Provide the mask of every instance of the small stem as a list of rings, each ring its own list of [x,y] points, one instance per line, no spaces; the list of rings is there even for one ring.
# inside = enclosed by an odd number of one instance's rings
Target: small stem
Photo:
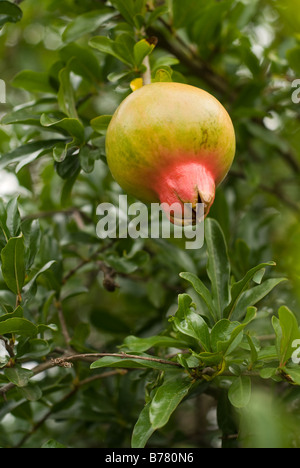
[[[62,331],[63,336],[66,343],[66,344],[70,350],[72,349],[70,345],[71,339],[70,335],[69,334],[64,316],[61,302],[59,301],[56,302],[56,307],[57,309],[59,321],[61,325]]]
[[[142,74],[143,82],[144,86],[147,85],[151,84],[151,72],[149,56],[146,56],[143,61],[143,65],[146,67],[146,71]]]

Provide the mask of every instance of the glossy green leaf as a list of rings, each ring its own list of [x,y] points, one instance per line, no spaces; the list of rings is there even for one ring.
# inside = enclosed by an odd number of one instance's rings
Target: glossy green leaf
[[[0,323],[0,333],[1,335],[10,334],[15,334],[23,336],[35,336],[37,333],[37,328],[33,323],[26,319],[25,318],[13,317],[1,322]]]
[[[142,64],[142,63],[146,56],[150,55],[154,48],[154,44],[150,44],[146,39],[143,39],[134,45],[134,53],[135,65],[136,65],[138,69]]]
[[[24,287],[24,294],[26,295],[26,299],[28,299],[33,296],[36,292],[36,283],[39,276],[51,269],[51,267],[57,262],[54,260],[50,260],[52,261],[47,262],[43,267],[39,269],[26,285]]]
[[[0,160],[0,170],[12,164],[17,164],[16,172],[26,165],[34,161],[43,154],[47,153],[50,149],[51,151],[55,145],[62,142],[62,139],[57,139],[34,141],[20,146],[14,150],[8,153],[1,155]]]
[[[68,134],[80,142],[84,142],[84,127],[78,119],[74,118],[54,119],[45,114],[42,114],[41,119],[41,125],[45,127],[51,127],[55,128],[58,132],[63,131],[64,134]]]
[[[164,427],[177,407],[188,394],[192,386],[192,379],[185,377],[183,378],[181,374],[179,377],[165,381],[157,390],[152,400],[149,413],[151,425],[153,429],[158,429]]]
[[[207,218],[205,224],[205,237],[208,255],[207,272],[211,282],[212,300],[219,319],[223,316],[223,312],[229,301],[229,291],[230,267],[227,250],[227,247],[223,233],[217,221],[211,218]]]
[[[133,65],[133,48],[130,56],[129,55],[124,43],[114,41],[104,36],[97,36],[89,41],[89,45],[103,53],[111,55],[119,60],[129,66]]]
[[[260,301],[272,291],[278,285],[287,280],[284,278],[275,278],[264,281],[261,285],[256,286],[249,290],[242,293],[238,302],[232,315],[232,319],[240,320],[244,316],[246,312],[248,307],[256,305]]]
[[[241,295],[247,287],[250,281],[254,278],[255,274],[264,268],[268,266],[276,266],[275,262],[267,262],[269,263],[264,263],[257,266],[250,270],[241,281],[234,283],[231,288],[231,300],[229,305],[225,308],[224,313],[224,318],[230,318],[234,311],[236,305]]]
[[[2,0],[1,0],[0,5],[0,27],[1,27],[6,23],[10,22],[11,23],[15,23],[21,20],[23,15],[22,10],[15,4],[8,1]]]
[[[12,81],[12,85],[18,88],[21,88],[34,93],[38,92],[43,93],[56,94],[56,90],[51,86],[48,73],[44,72],[37,72],[29,70],[24,70],[17,74]]]
[[[149,413],[150,409],[150,403],[148,403],[143,409],[139,416],[138,420],[135,425],[133,430],[131,444],[131,448],[144,448],[148,441],[150,437],[151,437],[155,430],[152,426]]]
[[[196,339],[206,351],[210,351],[210,337],[209,330],[208,326],[202,317],[193,311],[190,306],[192,301],[190,297],[186,295],[179,295],[178,300],[179,304],[179,308],[178,313],[172,318],[172,322],[175,328],[182,333]]]
[[[295,316],[291,310],[285,306],[281,306],[278,312],[278,322],[274,316],[272,322],[277,338],[277,342],[278,356],[280,360],[280,367],[284,366],[291,357],[296,348],[292,346],[296,340],[300,340],[300,332],[298,322]]]
[[[60,85],[58,95],[58,100],[59,106],[61,111],[65,114],[71,119],[78,120],[78,116],[76,106],[74,90],[73,90],[70,77],[70,70],[66,67],[61,70],[59,74],[59,79]]]
[[[116,12],[108,8],[104,8],[100,10],[94,10],[83,14],[76,17],[66,28],[63,33],[62,37],[64,42],[67,43],[75,41],[82,36],[95,31],[97,29],[103,24],[107,22],[116,16]]]
[[[1,250],[2,271],[3,277],[6,283],[10,290],[20,297],[25,280],[25,267],[24,256],[25,250],[23,234],[18,237],[10,238],[6,246]]]
[[[232,384],[229,389],[228,397],[232,405],[237,408],[243,408],[249,404],[251,396],[251,378],[246,376],[242,376],[234,379]]]
[[[153,347],[174,348],[182,348],[188,345],[183,340],[179,340],[168,336],[164,336],[156,335],[157,336],[152,336],[148,338],[140,338],[133,336],[128,336],[124,341],[122,348],[127,348],[131,352],[143,352],[148,350]]]
[[[214,309],[210,292],[204,284],[195,274],[187,272],[182,272],[184,273],[180,273],[180,277],[181,277],[190,283],[202,299],[207,307],[210,315],[211,315],[214,320],[216,320],[216,315]]]

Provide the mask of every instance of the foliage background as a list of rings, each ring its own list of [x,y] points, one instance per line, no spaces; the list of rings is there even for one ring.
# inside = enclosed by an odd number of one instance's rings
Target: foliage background
[[[19,336],[3,332],[1,386],[16,382],[16,375],[6,371],[20,365],[29,369],[58,356],[70,346],[78,353],[115,353],[128,335],[144,338],[159,334],[169,326],[168,318],[178,310],[177,296],[192,289],[178,274],[184,271],[193,272],[207,285],[207,250],[186,251],[179,242],[160,240],[138,240],[100,241],[96,235],[96,207],[103,201],[116,202],[120,190],[106,167],[104,147],[106,120],[93,120],[100,116],[112,115],[118,105],[131,92],[130,81],[141,76],[143,69],[137,58],[127,61],[133,54],[133,45],[144,37],[154,36],[159,40],[150,58],[152,70],[164,69],[174,80],[200,87],[214,94],[228,109],[236,129],[237,153],[233,168],[219,190],[210,217],[218,220],[226,239],[233,278],[239,279],[258,264],[274,260],[277,265],[267,277],[289,279],[260,301],[253,331],[267,341],[274,332],[270,319],[285,304],[299,317],[300,250],[299,243],[300,106],[292,101],[292,83],[300,72],[300,5],[299,0],[221,0],[119,1],[27,0],[13,4],[22,10],[22,20],[15,11],[9,19],[20,22],[3,23],[0,35],[0,77],[7,83],[7,103],[1,106],[2,123],[0,127],[1,207],[1,247],[5,247],[5,237],[17,238],[23,231],[25,246],[18,242],[25,262],[24,290],[19,296],[1,277],[0,294],[2,322],[21,305],[24,317],[36,326],[44,324],[38,336],[22,330]],[[90,371],[89,362],[75,362],[71,368],[57,366],[32,378],[17,371],[18,385],[0,396],[0,445],[4,447],[40,447],[51,439],[67,447],[129,447],[133,428],[144,406],[145,394],[153,383],[153,373],[140,369],[128,372],[116,369]],[[217,394],[213,388],[186,400],[178,408],[167,425],[155,433],[148,443],[153,447],[220,447],[222,434],[235,435],[223,440],[223,446],[299,446],[299,391],[297,386],[271,380],[270,384],[259,381],[250,412],[236,413],[223,392]],[[96,42],[99,35],[117,42]]]

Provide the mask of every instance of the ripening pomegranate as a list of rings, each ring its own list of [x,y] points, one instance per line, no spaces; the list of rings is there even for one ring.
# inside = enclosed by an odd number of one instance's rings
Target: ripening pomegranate
[[[204,215],[207,215],[214,201],[216,188],[226,176],[233,162],[236,147],[234,127],[228,113],[218,100],[205,91],[187,84],[160,82],[144,86],[127,97],[115,112],[107,131],[106,144],[107,161],[113,177],[127,193],[146,203],[160,202],[170,206],[177,202],[177,208],[170,216],[171,223],[182,222],[184,203],[190,203],[194,210],[198,203],[204,203]]]

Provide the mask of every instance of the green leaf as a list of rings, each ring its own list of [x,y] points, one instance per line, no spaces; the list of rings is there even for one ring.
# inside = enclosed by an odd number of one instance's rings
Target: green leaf
[[[18,207],[18,198],[11,198],[7,204],[6,208],[6,212],[7,216],[6,223],[8,229],[11,237],[17,237],[20,233],[21,218]]]
[[[183,377],[181,375],[175,378],[165,381],[157,390],[151,402],[149,414],[152,427],[155,430],[161,428],[166,425],[173,413],[184,398],[188,395],[193,383],[191,379],[187,377]]]
[[[22,10],[16,5],[8,1],[4,1],[2,0],[0,3],[0,27],[1,27],[6,23],[8,22],[15,23],[21,20],[23,15]]]
[[[172,79],[171,73],[166,69],[161,68],[157,70],[153,79],[152,78],[152,82],[170,82],[174,81]]]
[[[300,368],[298,367],[292,367],[294,368],[287,367],[283,367],[284,372],[290,377],[291,377],[293,381],[296,385],[300,386]]]
[[[89,41],[89,45],[103,53],[111,55],[127,65],[132,66],[133,64],[133,50],[129,55],[127,48],[124,43],[117,42],[112,40],[107,37],[103,36],[97,36]],[[125,34],[121,36],[126,36]]]
[[[208,309],[210,316],[214,319],[212,320],[216,321],[216,316],[210,292],[203,283],[195,274],[187,272],[182,272],[179,276],[187,281],[192,285],[194,289],[199,295],[203,300]]]
[[[46,114],[42,114],[41,119],[41,125],[45,127],[51,127],[55,128],[59,133],[62,129],[64,134],[67,133],[80,143],[84,142],[84,128],[80,121],[76,118],[72,118],[56,119],[50,117]]]
[[[141,66],[144,59],[147,56],[152,52],[155,46],[154,44],[150,44],[146,39],[143,39],[134,45],[134,54],[135,64],[138,69]]]
[[[176,329],[185,335],[191,336],[200,342],[205,351],[210,351],[210,337],[209,330],[208,326],[202,317],[196,313],[192,311],[190,307],[192,300],[189,296],[183,294],[178,297],[179,306],[179,310],[178,315],[176,314],[171,319]]]
[[[6,283],[10,290],[20,297],[24,283],[25,279],[25,268],[24,255],[25,251],[24,240],[22,233],[19,237],[10,238],[6,246],[2,249],[1,253],[2,267],[2,271],[3,277]]]
[[[220,344],[228,343],[231,337],[232,332],[240,325],[239,322],[232,322],[227,319],[221,319],[216,323],[211,332],[211,342],[212,350],[216,352],[224,351],[222,350],[224,349],[220,349]]]
[[[8,153],[1,155],[0,160],[0,170],[14,163],[19,163],[16,169],[16,173],[23,167],[31,162],[35,160],[43,154],[45,154],[57,144],[63,141],[62,139],[53,139],[49,140],[44,140],[32,142],[20,146],[14,150]]]
[[[103,79],[101,67],[95,53],[88,46],[84,47],[79,45],[75,43],[71,43],[59,50],[60,56],[65,63],[67,63],[68,68],[75,74],[84,78],[90,82],[94,82],[97,83]]]
[[[2,322],[8,320],[8,319],[17,317],[18,318],[22,318],[23,316],[23,310],[21,306],[17,306],[16,309],[11,312],[9,312],[1,316],[0,317],[0,322]]]
[[[27,385],[30,379],[34,374],[31,370],[17,366],[16,367],[10,368],[5,369],[4,373],[8,380],[13,383],[17,386],[19,387],[23,387]]]
[[[150,403],[148,403],[143,409],[139,416],[138,420],[134,427],[132,435],[131,446],[133,448],[144,448],[147,442],[154,432],[156,430],[152,426],[150,419]]]
[[[115,16],[116,16],[116,12],[108,8],[104,8],[100,10],[94,10],[83,14],[76,17],[66,28],[63,33],[62,38],[65,43],[74,42],[82,36],[93,32],[97,29],[103,24],[107,22]]]
[[[223,316],[223,312],[229,301],[230,266],[228,257],[227,248],[224,235],[218,222],[211,218],[207,218],[205,225],[205,234],[208,256],[207,272],[211,282],[212,298],[215,310],[217,311],[217,317],[220,318]]]
[[[112,115],[102,115],[91,120],[90,124],[94,131],[103,135],[105,135],[110,122],[112,118]]]
[[[67,448],[66,446],[61,444],[55,440],[53,439],[51,439],[49,440],[43,444],[41,448],[46,449],[56,449]]]
[[[51,86],[48,73],[44,72],[37,72],[29,70],[24,70],[17,74],[12,81],[12,85],[18,88],[21,88],[33,93],[37,92],[41,93],[45,93],[56,94],[55,89]]]
[[[229,304],[224,311],[224,318],[230,318],[234,311],[236,305],[241,295],[247,287],[251,279],[253,279],[256,273],[268,266],[274,266],[277,264],[274,262],[267,262],[269,263],[264,263],[257,266],[250,270],[241,281],[234,283],[231,288],[231,300]]]
[[[10,318],[2,322],[0,322],[0,335],[10,334],[12,333],[17,334],[23,336],[35,336],[37,333],[37,328],[33,323],[26,319],[22,318],[14,317],[15,318]]]
[[[111,0],[111,2],[115,8],[117,8],[126,21],[129,24],[140,29],[142,25],[137,21],[137,17],[143,16],[144,18],[145,12],[146,0]]]
[[[66,67],[59,72],[59,79],[60,85],[58,95],[58,103],[61,111],[67,115],[71,119],[78,120],[78,117],[76,108],[75,97],[70,78],[70,70]]]
[[[187,343],[181,340],[167,336],[162,336],[158,335],[147,338],[140,338],[133,336],[128,336],[124,341],[122,348],[126,348],[132,352],[143,352],[153,347],[157,347],[170,348],[168,347],[177,348],[181,348],[187,346]]]
[[[294,341],[300,339],[300,332],[298,323],[296,318],[292,311],[285,306],[281,306],[278,312],[280,331],[275,323],[275,317],[273,317],[273,325],[277,338],[277,343],[278,353],[280,361],[280,366],[283,367],[291,357],[295,349],[292,345]]]
[[[44,273],[51,269],[51,267],[57,262],[54,260],[48,262],[41,268],[39,270],[24,287],[23,289],[24,293],[26,296],[26,300],[30,299],[36,292],[36,282],[39,276]]]
[[[266,296],[278,285],[287,280],[284,278],[276,278],[274,279],[270,279],[265,281],[260,285],[256,286],[253,288],[242,293],[238,302],[232,315],[232,319],[239,320],[244,316],[246,312],[248,307],[255,305]]]
[[[235,378],[230,388],[229,387],[228,397],[232,405],[237,408],[243,408],[249,404],[251,396],[251,381],[250,377],[244,376],[240,376],[242,377]]]

